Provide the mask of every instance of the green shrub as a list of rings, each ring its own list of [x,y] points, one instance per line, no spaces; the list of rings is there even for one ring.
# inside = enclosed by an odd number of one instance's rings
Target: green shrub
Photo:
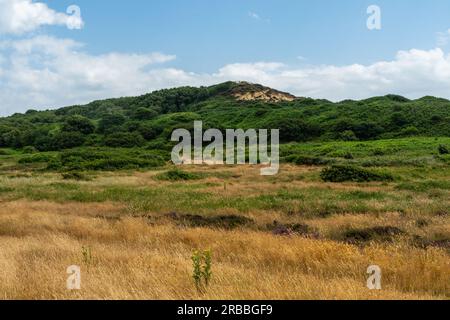
[[[89,270],[93,262],[92,250],[91,247],[87,247],[83,246],[81,251],[83,259],[83,262],[86,266],[88,270]]]
[[[199,174],[186,172],[179,169],[174,169],[169,171],[168,171],[157,176],[157,178],[161,180],[174,181],[181,181],[198,180],[202,178],[203,177]]]
[[[444,145],[440,145],[438,148],[438,151],[440,155],[446,155],[450,153],[449,149]]]
[[[132,117],[133,119],[142,120],[148,120],[153,119],[158,116],[158,113],[154,110],[147,108],[142,107],[138,108],[133,112]]]
[[[72,171],[70,172],[62,173],[62,176],[64,180],[69,180],[86,181],[90,181],[91,179],[87,176],[81,172],[77,171]]]
[[[31,146],[27,146],[22,149],[22,150],[24,154],[30,154],[37,153],[38,151],[35,147]]]
[[[97,171],[111,171],[127,169],[136,169],[153,168],[161,166],[165,164],[164,158],[155,152],[127,149],[116,149],[112,150],[106,149],[88,148],[82,149],[69,150],[61,153],[59,158],[62,168],[71,171],[86,171],[90,170]]]
[[[377,227],[362,229],[351,229],[344,232],[343,236],[343,240],[352,243],[359,243],[373,241],[378,241],[387,242],[392,241],[394,237],[405,235],[407,234],[404,231],[396,227],[390,226],[377,226]]]
[[[346,130],[339,135],[339,136],[341,140],[346,141],[357,141],[358,139],[354,132],[350,130]]]
[[[43,153],[39,153],[34,155],[25,157],[20,159],[18,162],[21,164],[44,163],[47,163],[56,158],[52,155],[47,154]]]
[[[315,137],[320,136],[322,129],[318,124],[310,122],[306,122],[300,118],[290,117],[292,118],[285,118],[273,119],[269,121],[265,125],[265,127],[280,130],[280,141],[284,142],[305,141]]]
[[[449,165],[450,165],[450,154],[443,154],[445,155],[441,155],[436,158],[443,162]]]
[[[193,265],[193,275],[192,275],[196,288],[198,292],[204,294],[209,286],[212,276],[212,257],[211,252],[209,250],[201,252],[195,250],[191,258]]]
[[[199,227],[206,227],[211,228],[231,230],[242,227],[246,227],[254,225],[256,223],[251,219],[243,216],[237,215],[232,215],[206,216],[186,214],[187,215],[179,215],[175,213],[170,216],[180,225],[194,228]]]
[[[131,133],[125,132],[118,132],[107,136],[106,137],[104,141],[105,145],[110,147],[119,148],[129,148],[141,146],[146,143],[144,139],[139,133],[135,132]]]
[[[378,148],[374,150],[371,153],[371,155],[376,156],[383,156],[387,153],[382,149]]]
[[[60,150],[69,149],[77,147],[82,146],[86,140],[86,136],[79,132],[68,132],[62,131],[55,137],[52,143],[52,146],[53,150]]]
[[[98,128],[98,132],[101,133],[109,133],[116,132],[118,128],[124,124],[126,120],[126,118],[120,113],[111,113],[103,115],[99,122]]]
[[[90,119],[84,117],[79,115],[74,115],[76,116],[71,116],[65,119],[65,120],[62,126],[62,131],[69,132],[76,132],[81,133],[85,135],[93,134],[95,130],[95,126]]]
[[[354,157],[352,153],[350,152],[346,152],[343,156],[344,159],[350,160],[354,159]]]
[[[342,151],[338,150],[340,151],[336,151],[328,153],[327,156],[334,158],[342,158],[350,160],[354,159],[354,157],[352,153],[348,151]]]
[[[50,160],[47,165],[46,169],[56,171],[61,169],[62,168],[62,164],[60,160],[60,159],[55,158],[51,160]]]
[[[330,164],[331,162],[330,160],[319,157],[315,157],[299,155],[294,155],[286,157],[286,161],[290,163],[293,163],[297,165],[317,166]]]
[[[370,171],[366,169],[354,166],[346,165],[336,165],[329,168],[325,168],[321,173],[321,177],[323,181],[328,182],[333,182],[337,183],[342,182],[359,182],[382,181],[392,181],[393,177],[388,173],[382,173]]]

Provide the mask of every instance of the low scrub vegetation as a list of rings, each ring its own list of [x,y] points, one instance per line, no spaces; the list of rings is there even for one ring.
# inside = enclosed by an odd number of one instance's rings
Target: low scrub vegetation
[[[71,180],[86,181],[90,181],[91,179],[90,177],[85,174],[81,172],[76,171],[72,171],[70,172],[62,173],[62,176],[64,180]]]
[[[117,170],[153,168],[163,166],[165,163],[164,158],[159,154],[154,152],[139,150],[107,149],[101,149],[92,148],[88,149],[82,149],[68,150],[60,153],[59,156],[48,164],[48,168],[51,170],[73,170],[81,171],[86,170],[113,171]]]
[[[182,181],[197,180],[202,179],[202,175],[201,174],[188,172],[178,169],[173,169],[158,175],[157,177],[159,180],[174,181]]]
[[[334,102],[302,98],[276,103],[236,100],[231,94],[255,90],[260,87],[229,82],[212,87],[163,90],[139,97],[112,99],[50,111],[33,111],[0,119],[0,267],[0,290],[3,298],[20,299],[404,299],[449,299],[448,267],[450,258],[450,154],[449,101],[430,97],[414,100],[392,95],[359,101]],[[203,120],[204,129],[255,128],[280,129],[282,162],[278,176],[262,177],[259,165],[174,167],[169,162],[173,143],[169,141],[173,129],[184,128],[192,131],[194,120]],[[369,265],[379,265],[383,272],[383,290],[377,293],[366,289],[364,276]],[[82,290],[70,293],[65,286],[65,266],[82,265]]]
[[[392,175],[388,173],[384,172],[377,172],[354,166],[346,165],[336,165],[329,168],[324,169],[321,173],[321,177],[323,181],[328,182],[333,182],[337,183],[344,182],[361,182],[384,181],[393,181],[394,179]]]
[[[346,241],[357,244],[372,241],[377,241],[381,242],[392,241],[397,237],[405,235],[405,232],[400,229],[396,227],[388,226],[377,226],[377,227],[362,229],[357,229],[347,230],[343,235],[343,239]]]
[[[204,216],[200,215],[185,214],[185,215],[172,214],[168,215],[180,225],[191,227],[206,227],[224,229],[230,230],[238,228],[247,227],[251,227],[255,224],[253,220],[243,216],[233,215]]]
[[[335,140],[352,142],[400,138],[450,136],[449,120],[450,112],[448,100],[429,97],[425,99],[411,100],[391,96],[377,97],[360,101],[343,101],[335,104],[329,101],[300,98],[275,104],[262,101],[237,101],[234,93],[251,92],[261,90],[260,86],[249,84],[229,82],[215,86],[198,88],[188,87],[157,91],[143,96],[96,101],[84,106],[73,106],[51,111],[40,112],[32,110],[24,114],[16,114],[10,117],[0,119],[0,148],[33,148],[40,151],[55,151],[86,146],[130,148],[151,146],[158,141],[164,149],[170,146],[169,138],[173,129],[180,128],[192,129],[193,120],[203,120],[205,128],[256,128],[279,129],[282,143]]]

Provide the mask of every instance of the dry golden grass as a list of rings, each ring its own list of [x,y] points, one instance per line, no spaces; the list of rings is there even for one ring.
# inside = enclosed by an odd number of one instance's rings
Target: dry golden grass
[[[425,249],[411,244],[412,234],[428,241],[449,238],[450,222],[445,207],[449,200],[446,190],[428,194],[395,189],[395,184],[325,184],[316,179],[320,168],[285,166],[276,178],[260,177],[258,167],[249,166],[227,167],[193,167],[186,170],[208,173],[207,177],[200,181],[166,182],[155,178],[162,171],[123,173],[103,173],[91,181],[63,181],[60,175],[51,173],[10,178],[0,175],[0,185],[13,190],[0,195],[0,299],[448,299],[450,295],[450,254],[445,246],[429,246]],[[226,230],[181,227],[167,215],[176,203],[166,203],[158,209],[150,210],[140,206],[143,199],[151,203],[174,200],[163,196],[172,190],[178,194],[209,195],[208,201],[231,204],[241,198],[275,195],[281,191],[286,193],[287,207],[241,207],[229,205],[214,211],[205,206],[197,210],[196,204],[187,204],[179,214],[238,215],[253,219],[255,224],[244,229]],[[348,244],[337,241],[344,230],[372,228],[380,226],[398,227],[408,235],[409,239],[398,238],[391,242]],[[192,278],[191,254],[197,249],[213,251],[213,280],[207,292],[201,295],[196,291]],[[276,221],[285,224],[306,224],[318,232],[319,236],[313,239],[296,236],[277,236],[264,228]],[[290,208],[321,207],[328,202],[322,195],[336,196],[333,203],[342,213],[322,216],[306,215]],[[367,268],[371,265],[379,265],[383,272],[383,291],[371,291],[366,288]],[[72,264],[82,267],[82,291],[66,290],[66,268]],[[101,193],[113,186],[130,192],[129,198],[106,197],[104,202],[90,201],[89,194]],[[366,206],[367,212],[347,212],[357,200]],[[93,259],[89,264],[83,258],[82,247],[91,247]],[[65,192],[80,196],[79,202],[69,201],[57,194]],[[158,190],[153,194],[132,194],[132,190]],[[37,191],[45,190],[43,201],[33,201]],[[382,198],[366,198],[364,193],[382,193]],[[88,189],[88,196],[78,194]]]
[[[170,225],[150,225],[146,220],[135,218],[124,218],[117,221],[93,217],[92,212],[99,214],[121,210],[112,204],[57,204],[46,202],[17,201],[5,204],[0,210],[0,298],[7,299],[362,299],[444,299],[450,295],[449,278],[449,257],[443,250],[437,249],[422,250],[401,244],[391,245],[372,245],[364,248],[323,240],[313,240],[296,237],[278,237],[270,234],[242,230],[226,231],[207,229],[185,229]],[[190,257],[193,249],[208,249],[213,251],[213,281],[206,295],[198,295],[192,282]],[[366,268],[374,263],[383,268],[383,290],[378,292],[370,291],[366,288]],[[70,291],[66,289],[66,268],[73,264],[82,266],[82,291]],[[84,245],[92,248],[93,259],[90,267],[83,261],[81,249]]]

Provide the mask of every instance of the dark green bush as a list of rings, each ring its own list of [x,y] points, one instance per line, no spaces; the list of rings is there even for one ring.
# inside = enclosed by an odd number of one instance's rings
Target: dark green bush
[[[355,159],[354,158],[354,157],[352,153],[350,152],[346,152],[345,154],[344,152],[343,158],[349,160]]]
[[[82,146],[86,140],[86,136],[79,132],[68,132],[62,131],[54,138],[53,145],[52,144],[53,150],[60,150],[69,149],[77,147]]]
[[[122,126],[125,123],[126,119],[122,114],[118,113],[110,113],[112,114],[107,114],[102,117],[99,122],[98,131],[101,133],[109,133],[116,132],[118,127]]]
[[[174,181],[181,181],[198,180],[202,178],[203,177],[199,174],[191,173],[183,171],[179,169],[175,169],[168,171],[157,176],[157,178],[161,180]]]
[[[191,227],[205,227],[230,230],[242,227],[251,226],[255,225],[252,219],[246,217],[233,215],[206,216],[196,215],[192,215],[188,214],[184,215],[180,215],[175,213],[169,215],[172,219],[176,221],[181,225]]]
[[[450,153],[449,149],[444,145],[440,145],[438,148],[438,151],[440,155],[446,155]]]
[[[27,146],[23,148],[22,151],[25,154],[30,154],[37,153],[38,151],[35,147],[31,146]]]
[[[392,241],[394,237],[395,237],[407,234],[402,230],[396,227],[390,226],[380,226],[376,227],[363,229],[353,229],[345,231],[343,235],[343,240],[352,243],[357,243],[373,241],[378,241],[387,242]]]
[[[323,181],[328,182],[359,182],[382,181],[392,181],[393,177],[388,173],[382,173],[370,171],[366,169],[354,166],[346,165],[336,165],[329,168],[325,168],[321,173],[321,177]]]
[[[280,119],[276,119],[269,121],[265,125],[265,127],[273,129],[280,129],[280,141],[283,142],[306,141],[314,137],[320,136],[322,128],[317,124],[305,121],[301,119],[294,119],[282,118]]]
[[[111,149],[84,148],[82,149],[70,150],[61,153],[59,159],[61,163],[61,167],[71,171],[82,171],[89,170],[110,171],[128,169],[152,168],[161,166],[165,164],[165,162],[163,158],[155,152],[147,151],[121,149],[109,150]]]
[[[61,169],[62,168],[62,164],[59,158],[53,158],[48,162],[47,167],[46,169],[49,170],[57,171]]]
[[[156,138],[162,133],[163,129],[163,128],[157,126],[149,123],[143,123],[139,126],[138,131],[146,140],[151,140]]]
[[[317,166],[330,164],[330,160],[319,157],[314,157],[299,155],[294,155],[290,156],[287,156],[285,160],[290,163],[292,163],[298,165]]]
[[[357,141],[358,139],[354,132],[350,130],[346,130],[339,135],[340,139],[344,141]]]
[[[18,162],[21,164],[43,163],[47,163],[56,158],[52,155],[47,154],[43,153],[39,153],[34,155],[25,157],[20,159]]]
[[[134,147],[141,146],[145,143],[145,141],[142,136],[138,133],[136,132],[132,133],[124,132],[119,132],[106,136],[106,137],[104,141],[106,146],[110,147],[119,148],[130,148]]]
[[[140,120],[150,120],[158,116],[158,114],[157,112],[153,110],[148,108],[140,107],[135,110],[132,115],[133,119]]]
[[[86,181],[90,181],[91,179],[83,173],[78,171],[69,171],[71,172],[62,173],[62,176],[64,180],[69,180]]]
[[[417,128],[413,126],[410,126],[408,127],[400,130],[399,135],[401,137],[409,137],[416,136],[420,134],[420,132]]]
[[[65,120],[62,127],[62,131],[71,132],[78,132],[87,135],[94,133],[95,129],[95,125],[92,122],[92,121],[87,118],[83,117],[84,116],[74,115],[76,116],[71,116],[65,119]]]

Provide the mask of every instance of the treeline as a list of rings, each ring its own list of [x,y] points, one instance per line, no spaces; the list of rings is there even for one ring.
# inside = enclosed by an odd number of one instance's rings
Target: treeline
[[[172,131],[177,128],[192,129],[194,120],[202,120],[205,128],[241,128],[245,129],[254,128],[280,129],[282,142],[325,140],[335,140],[354,141],[419,136],[450,136],[450,104],[448,100],[431,97],[426,97],[416,100],[409,100],[403,97],[392,95],[359,101],[349,100],[335,103],[325,100],[317,100],[306,98],[299,98],[292,102],[270,103],[259,101],[243,102],[237,101],[227,94],[240,83],[227,82],[216,86],[199,88],[187,87],[157,91],[143,96],[96,101],[84,106],[73,106],[51,111],[38,112],[34,110],[0,119],[0,147],[19,148],[27,147],[42,151],[60,150],[83,146],[102,146],[128,148],[139,147],[161,149],[170,148],[169,138]]]

